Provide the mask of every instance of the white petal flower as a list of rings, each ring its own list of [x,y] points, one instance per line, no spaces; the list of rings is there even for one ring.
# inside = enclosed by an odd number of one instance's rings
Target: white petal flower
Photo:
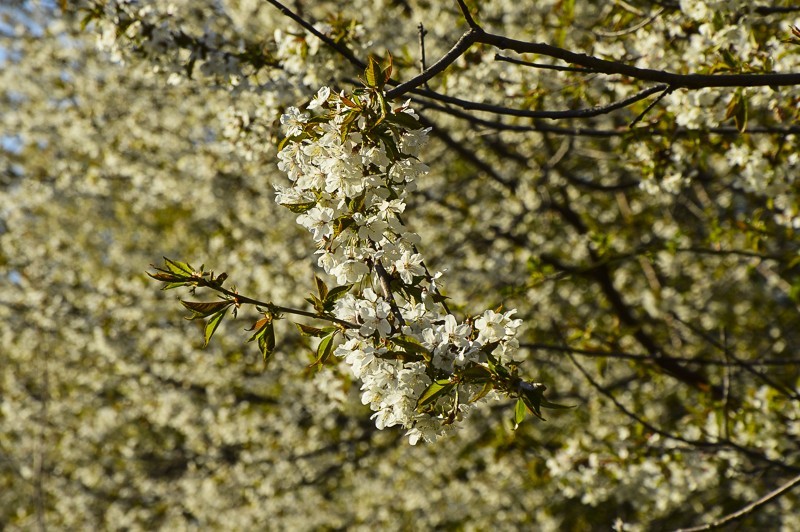
[[[330,96],[331,92],[330,88],[326,86],[320,88],[315,96],[308,105],[308,109],[315,109],[322,108],[323,104],[327,102]]]
[[[404,251],[400,258],[394,262],[394,267],[406,284],[411,284],[414,276],[421,276],[425,275],[425,269],[422,264],[424,260],[420,254],[409,251]]]
[[[296,136],[302,133],[305,126],[309,118],[308,113],[301,113],[299,109],[295,107],[289,107],[280,119],[281,124],[287,127],[286,135],[289,137]]]

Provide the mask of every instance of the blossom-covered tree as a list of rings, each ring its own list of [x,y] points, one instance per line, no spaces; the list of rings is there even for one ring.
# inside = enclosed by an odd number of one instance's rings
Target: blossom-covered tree
[[[742,1],[350,2],[83,0],[76,2],[12,2],[0,9],[0,78],[2,173],[0,376],[0,525],[4,528],[266,528],[665,529],[745,523],[748,527],[795,530],[800,422],[798,303],[800,299],[798,148],[800,108],[800,10],[789,1],[761,5]],[[193,320],[181,321],[175,293]]]

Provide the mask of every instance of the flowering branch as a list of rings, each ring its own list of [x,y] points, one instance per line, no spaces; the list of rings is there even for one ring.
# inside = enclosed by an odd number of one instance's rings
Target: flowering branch
[[[278,155],[280,167],[293,183],[291,187],[277,186],[277,201],[299,215],[296,220],[310,231],[317,244],[318,265],[341,284],[348,283],[362,288],[336,302],[334,316],[361,327],[343,331],[344,341],[333,353],[350,365],[353,375],[362,381],[362,401],[373,409],[378,429],[402,424],[412,444],[421,439],[432,442],[447,431],[481,400],[494,392],[516,398],[515,425],[522,421],[527,411],[541,417],[541,408],[563,408],[544,399],[544,385],[524,382],[518,375],[513,356],[519,345],[514,335],[522,320],[512,320],[513,310],[503,313],[490,310],[460,323],[447,308],[437,286],[440,273],[430,275],[417,248],[419,236],[409,231],[401,218],[408,192],[414,189],[416,178],[429,170],[417,157],[430,129],[425,127],[407,103],[392,109],[382,89],[391,77],[391,61],[382,68],[372,59],[364,75],[365,87],[347,95],[322,87],[307,108],[312,114],[291,108],[281,117],[287,136]]]

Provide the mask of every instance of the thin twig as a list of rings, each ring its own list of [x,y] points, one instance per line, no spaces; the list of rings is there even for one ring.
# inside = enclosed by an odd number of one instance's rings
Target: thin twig
[[[684,136],[689,135],[705,135],[738,136],[744,134],[758,134],[779,135],[800,134],[800,126],[779,127],[767,126],[750,127],[743,132],[731,126],[704,128],[706,129],[679,127],[668,130],[656,125],[639,127],[632,130],[626,127],[615,129],[604,129],[581,127],[570,127],[558,126],[536,122],[532,124],[511,124],[496,120],[482,119],[459,109],[436,104],[422,97],[412,96],[411,100],[424,108],[447,114],[467,121],[475,125],[498,131],[553,133],[560,135],[593,137],[598,138],[608,138],[647,134],[654,135]],[[414,91],[422,95],[427,94],[427,90],[423,92]]]
[[[754,12],[758,14],[765,15],[780,13],[785,13],[800,12],[800,6],[787,7],[771,6],[759,6],[754,8]]]
[[[598,383],[578,361],[572,354],[568,353],[570,359],[594,389],[612,401],[617,408],[624,414],[641,425],[646,429],[665,438],[684,443],[698,448],[717,449],[729,448],[760,462],[766,463],[784,470],[793,472],[800,471],[799,467],[787,464],[782,461],[773,460],[758,451],[745,447],[725,438],[719,438],[714,442],[702,440],[692,440],[679,435],[670,433],[657,427],[628,409],[608,390]],[[561,334],[555,321],[553,319],[553,327]]]
[[[386,99],[394,99],[424,84],[429,80],[445,70],[451,64],[455,61],[478,40],[479,31],[472,29],[463,34],[452,48],[441,58],[429,68],[424,71],[410,80],[397,86],[386,93]]]
[[[729,418],[730,412],[730,398],[731,376],[731,369],[729,363],[729,354],[727,334],[727,330],[723,327],[722,332],[723,339],[722,339],[724,348],[723,353],[726,364],[722,367],[723,377],[723,421],[724,435],[727,440],[730,436]]]
[[[531,62],[505,56],[498,53],[499,54],[495,54],[495,60],[506,62],[519,65],[542,69],[546,69],[558,71],[584,73],[597,73],[597,71],[581,67],[577,67],[554,65]]]
[[[667,95],[673,92],[675,90],[671,87],[668,87],[652,102],[629,124],[629,128],[633,128],[638,122],[642,120],[647,113],[654,107]]]
[[[759,509],[763,506],[777,499],[795,487],[800,483],[800,474],[783,485],[754,502],[747,505],[739,510],[707,524],[695,527],[680,529],[676,532],[701,532],[720,528],[726,525],[745,517]]]
[[[646,26],[653,21],[666,10],[662,7],[657,10],[652,14],[642,21],[628,28],[622,30],[611,32],[607,32],[600,30],[594,30],[593,33],[601,37],[608,38],[615,38],[633,33]]]
[[[479,27],[472,17],[470,12],[468,8],[463,0],[457,0],[458,4],[463,16],[469,27],[474,29]]]
[[[545,343],[528,342],[530,343],[520,343],[520,347],[526,349],[568,353],[591,358],[605,358],[651,362],[653,358],[648,354],[617,351],[604,351],[592,349],[584,349]],[[741,360],[733,361],[722,361],[714,359],[704,358],[676,357],[663,357],[680,363],[722,367],[767,366],[793,366],[798,365],[800,361],[791,359],[767,359],[752,361]]]
[[[360,60],[345,46],[337,42],[320,32],[308,21],[294,12],[277,0],[264,0],[280,10],[285,15],[297,23],[332,49],[344,57],[352,64],[361,70],[366,69],[366,64]]]
[[[589,118],[607,114],[619,109],[625,108],[654,94],[669,89],[666,85],[661,84],[643,90],[622,100],[617,101],[610,104],[574,110],[546,111],[533,111],[470,101],[429,91],[417,91],[418,94],[443,102],[459,106],[463,109],[488,112],[493,114],[526,118],[558,120],[556,119]]]
[[[427,34],[423,24],[419,22],[418,27],[418,38],[420,53],[420,72],[424,72],[427,68],[426,63],[425,44],[424,39]]]
[[[711,337],[692,323],[682,319],[674,312],[669,313],[679,322],[696,335],[703,339],[718,350],[725,352],[727,357],[733,359],[735,366],[741,367],[759,379],[766,384],[780,393],[797,401],[800,401],[800,393],[790,389],[761,372],[752,367],[758,364],[748,364],[744,361],[740,359],[724,345],[721,345],[718,341]]]

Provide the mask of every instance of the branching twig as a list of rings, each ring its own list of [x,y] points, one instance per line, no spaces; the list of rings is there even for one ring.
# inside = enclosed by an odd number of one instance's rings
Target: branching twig
[[[600,30],[594,30],[593,33],[601,37],[608,38],[614,38],[633,33],[646,26],[660,16],[665,10],[662,6],[652,14],[640,22],[623,30],[611,32],[607,32]]]
[[[525,349],[561,352],[593,358],[606,358],[647,362],[652,361],[652,357],[646,354],[617,351],[604,351],[592,349],[585,349],[553,344],[532,342],[521,342],[520,347]],[[752,361],[743,360],[731,361],[723,361],[707,358],[673,357],[665,357],[678,363],[693,364],[707,366],[730,367],[757,366],[793,366],[798,364],[798,360],[788,359],[764,359]]]
[[[797,466],[790,465],[780,461],[773,460],[758,451],[745,447],[725,438],[717,438],[717,441],[694,440],[675,434],[666,431],[657,427],[628,409],[608,390],[597,382],[589,373],[575,358],[572,354],[568,352],[569,358],[593,388],[613,402],[618,410],[648,430],[663,437],[699,448],[718,449],[728,448],[735,450],[752,459],[761,462],[789,471],[795,472],[800,470]],[[557,324],[553,323],[554,328],[558,331]]]
[[[666,96],[674,91],[674,87],[668,87],[652,102],[630,123],[629,128],[633,128],[638,122],[642,120],[647,113],[654,107]]]
[[[427,34],[427,30],[424,29],[424,25],[421,23],[419,23],[418,28],[418,37],[420,53],[420,72],[424,72],[427,68],[426,61],[425,48],[425,44],[424,39]]]
[[[654,94],[668,90],[669,86],[661,84],[640,91],[622,100],[605,105],[588,108],[573,110],[547,111],[532,111],[470,101],[429,91],[417,91],[417,94],[439,101],[459,106],[463,109],[487,112],[500,115],[539,119],[554,119],[589,118],[607,114],[619,109],[625,108]],[[390,93],[400,89],[400,85]]]
[[[479,29],[479,27],[472,17],[470,12],[464,1],[465,0],[457,0],[459,7],[464,18],[470,28],[475,29]]]
[[[478,42],[478,36],[482,31],[471,29],[463,34],[452,48],[441,58],[429,68],[417,76],[406,82],[386,92],[386,98],[391,99],[396,98],[410,91],[419,87],[443,71],[454,62],[470,48],[474,43]]]
[[[481,119],[459,109],[436,104],[424,98],[418,97],[411,97],[412,101],[424,108],[447,114],[467,121],[475,125],[498,131],[529,132],[551,133],[560,135],[593,137],[598,138],[608,138],[647,134],[654,135],[684,136],[691,135],[707,135],[738,136],[744,134],[758,134],[779,135],[800,134],[800,126],[779,127],[767,126],[749,127],[743,132],[732,126],[715,127],[702,129],[696,128],[679,127],[670,130],[666,130],[657,126],[648,126],[638,127],[632,130],[627,127],[615,129],[604,129],[580,127],[570,127],[558,126],[537,122],[530,124],[511,124],[496,120]]]
[[[584,54],[574,52],[548,44],[520,41],[503,36],[481,31],[476,32],[476,42],[491,45],[504,50],[512,50],[518,53],[526,53],[537,54],[559,59],[571,64],[580,65],[608,75],[616,74],[639,80],[666,84],[676,89],[680,88],[695,89],[714,87],[740,87],[791,86],[800,85],[800,73],[725,74],[679,74],[665,71],[635,67],[624,63],[606,60]]]

